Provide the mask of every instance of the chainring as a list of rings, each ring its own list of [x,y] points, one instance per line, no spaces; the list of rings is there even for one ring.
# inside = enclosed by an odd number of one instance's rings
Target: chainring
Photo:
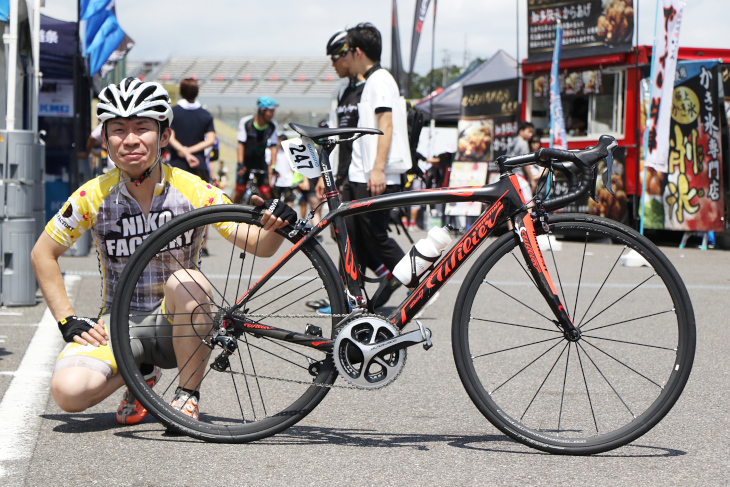
[[[399,330],[393,326],[381,317],[370,315],[358,318],[343,326],[335,340],[333,356],[338,373],[349,383],[360,388],[373,389],[385,387],[394,381],[401,372],[406,361],[406,349],[377,352],[377,348],[372,347],[399,335]]]

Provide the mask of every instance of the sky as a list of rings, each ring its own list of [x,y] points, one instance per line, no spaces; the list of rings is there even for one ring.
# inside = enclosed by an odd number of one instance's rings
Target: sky
[[[121,27],[137,43],[128,56],[129,61],[163,61],[172,56],[266,57],[271,56],[324,56],[326,42],[334,32],[368,20],[381,30],[384,44],[382,65],[390,67],[391,23],[391,0],[270,0],[266,1],[234,0],[116,0],[116,10]],[[439,0],[435,34],[434,65],[438,68],[446,63],[461,66],[478,57],[487,59],[500,49],[514,57],[518,51],[517,30],[520,36],[519,57],[526,58],[526,22],[527,0]],[[730,13],[730,0],[688,0],[680,35],[680,46],[712,48],[730,48],[730,37],[726,34]],[[404,68],[408,70],[414,11],[416,0],[397,0]],[[638,35],[640,44],[653,45],[654,22],[657,0],[633,0],[638,14]],[[433,35],[432,0],[419,45],[414,71],[425,75],[431,68],[431,48]],[[62,20],[75,20],[77,0],[45,0],[44,14]]]

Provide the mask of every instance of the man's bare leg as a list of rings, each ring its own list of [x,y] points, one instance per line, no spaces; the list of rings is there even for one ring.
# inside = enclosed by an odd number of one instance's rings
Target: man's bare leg
[[[64,368],[53,373],[51,384],[51,388],[53,399],[60,408],[67,412],[80,412],[101,402],[118,389],[124,385],[122,377],[118,374],[107,379],[103,373],[80,366]]]
[[[165,311],[173,317],[173,345],[179,371],[179,386],[190,391],[198,391],[204,376],[211,351],[201,340],[212,335],[213,321],[209,303],[212,299],[212,287],[203,274],[194,270],[179,270],[173,274],[166,284],[165,291]]]

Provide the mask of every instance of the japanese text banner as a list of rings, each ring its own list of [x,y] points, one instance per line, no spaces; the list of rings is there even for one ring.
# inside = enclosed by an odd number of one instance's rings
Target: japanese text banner
[[[559,81],[559,63],[562,45],[563,35],[562,27],[560,22],[558,22],[556,33],[556,37],[550,76],[550,147],[567,150],[567,137],[561,99]]]
[[[654,50],[652,55],[650,109],[645,132],[648,139],[645,143],[646,151],[646,165],[662,172],[667,172],[668,166],[670,113],[672,108],[672,98],[679,45],[679,32],[683,12],[686,0],[662,0],[658,3],[663,6],[658,14],[656,26]]]
[[[715,61],[679,62],[677,69],[673,94],[670,100],[671,113],[668,140],[668,170],[666,174],[649,169],[647,176],[645,214],[645,228],[685,231],[723,231],[725,224],[723,157],[721,138],[721,121],[724,108],[720,81],[721,77],[716,60]]]

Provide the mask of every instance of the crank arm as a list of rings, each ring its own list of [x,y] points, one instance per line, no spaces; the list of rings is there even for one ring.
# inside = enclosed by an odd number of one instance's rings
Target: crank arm
[[[369,363],[378,355],[385,354],[399,350],[424,342],[428,345],[432,335],[430,329],[422,327],[419,323],[419,329],[373,345],[361,345],[361,349],[364,357],[363,363]]]

